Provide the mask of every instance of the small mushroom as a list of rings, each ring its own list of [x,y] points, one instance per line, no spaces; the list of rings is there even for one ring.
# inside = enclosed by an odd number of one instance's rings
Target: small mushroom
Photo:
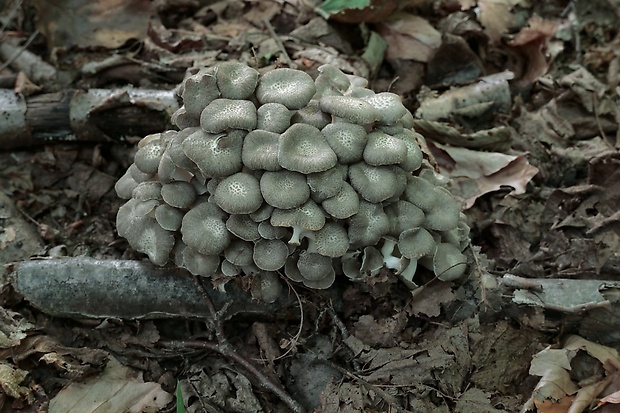
[[[250,242],[244,241],[240,239],[234,239],[227,247],[224,251],[224,256],[228,262],[236,266],[240,266],[241,267],[251,265],[253,262],[252,256],[253,254],[253,244]]]
[[[363,158],[366,163],[373,166],[398,164],[404,161],[407,157],[407,146],[404,141],[386,134],[380,131],[376,130],[368,134],[368,141],[363,153]]]
[[[279,103],[267,103],[260,106],[257,110],[257,130],[263,130],[279,134],[284,132],[291,124],[291,113],[287,107]]]
[[[270,103],[278,103],[282,104],[291,110],[296,110],[306,106],[316,91],[314,81],[307,73],[297,70],[286,68],[279,68],[266,73],[260,78],[258,86],[256,90],[256,97],[261,104]]]
[[[426,218],[424,225],[426,228],[438,231],[448,231],[458,227],[460,219],[460,210],[459,206],[450,193],[444,188],[438,187],[434,188],[435,200],[435,204],[430,210],[426,212]]]
[[[195,206],[183,216],[181,230],[183,242],[188,246],[205,255],[216,255],[221,253],[229,244],[231,240],[230,234],[227,230],[224,219],[224,215],[218,206],[210,202],[204,202]]]
[[[464,274],[467,267],[467,257],[460,252],[459,248],[452,244],[445,243],[441,243],[437,245],[433,260],[433,271],[438,278],[443,281],[452,281],[458,279]]]
[[[247,100],[235,100],[220,98],[211,102],[202,112],[200,118],[200,125],[205,132],[214,133],[219,133],[231,129],[241,129],[250,131],[256,128],[257,122],[257,113],[256,108],[252,102]]]
[[[183,142],[183,149],[188,158],[192,160],[197,166],[205,177],[223,177],[228,176],[242,169],[242,157],[243,133],[234,133],[215,135],[199,130],[185,139]]]
[[[396,173],[388,166],[370,166],[363,162],[359,162],[350,166],[348,173],[350,182],[354,189],[367,201],[373,203],[379,203],[392,197],[396,194],[399,188]]]
[[[382,237],[388,233],[389,229],[389,219],[380,204],[371,203],[361,200],[358,213],[352,216],[349,221],[348,235],[351,243],[354,247],[371,246],[376,245]]]
[[[415,133],[409,129],[404,129],[400,132],[393,135],[393,137],[402,140],[405,144],[407,148],[407,154],[405,159],[399,163],[399,166],[409,173],[417,170],[421,167],[423,160],[423,154],[420,147],[415,138]]]
[[[334,258],[343,256],[349,248],[349,240],[346,229],[340,224],[333,222],[326,222],[322,228],[312,234],[311,239],[311,247],[307,250],[311,250],[325,256]]]
[[[280,136],[278,152],[278,161],[281,166],[286,169],[306,174],[325,171],[335,166],[337,162],[336,155],[327,142],[321,131],[312,126],[304,124],[294,124]]]
[[[363,126],[341,122],[339,123],[330,123],[321,130],[331,148],[336,154],[339,163],[344,164],[353,163],[362,160],[364,150],[368,140],[368,136]]]
[[[297,111],[291,118],[291,123],[301,123],[310,125],[315,127],[318,129],[322,129],[331,122],[331,116],[320,109],[318,100],[311,100],[307,105]]]
[[[390,221],[390,227],[389,234],[397,238],[403,231],[421,226],[425,220],[425,214],[420,208],[409,202],[402,200],[398,200],[398,201],[387,206],[384,209]]]
[[[350,122],[359,125],[369,125],[374,123],[380,117],[372,105],[362,99],[348,96],[322,96],[319,102],[319,105],[322,111],[326,112],[334,116],[345,119]]]
[[[196,198],[196,193],[193,185],[187,182],[173,182],[162,185],[161,189],[161,195],[164,201],[169,205],[178,208],[189,208],[194,202]]]
[[[316,79],[315,82],[317,90],[315,98],[319,98],[323,96],[332,95],[343,95],[350,87],[351,83],[347,75],[337,68],[331,65],[326,64],[318,67],[319,74]]]
[[[335,272],[332,265],[332,259],[317,253],[305,252],[307,253],[300,254],[297,265],[299,272],[303,278],[302,282],[309,288],[322,289],[329,288],[333,283],[335,279]]]
[[[253,94],[258,83],[259,76],[259,72],[243,63],[231,61],[220,63],[216,68],[216,74],[217,86],[223,98],[232,99],[247,99]]]
[[[398,243],[398,247],[402,255],[412,260],[417,260],[425,256],[432,256],[436,248],[436,244],[433,235],[423,228],[413,228],[402,232],[399,237]]]
[[[149,141],[137,151],[134,157],[134,163],[141,172],[148,174],[153,174],[157,173],[161,157],[166,149],[165,143],[160,139],[155,139]]]
[[[280,136],[276,133],[263,130],[254,130],[246,135],[243,141],[242,154],[243,165],[251,169],[256,170],[275,171],[283,169],[278,162],[278,148]]]
[[[256,241],[260,239],[260,235],[258,231],[258,223],[252,220],[250,216],[246,214],[234,214],[230,215],[226,221],[226,228],[233,234],[239,238],[248,241]]]
[[[158,224],[164,229],[170,231],[176,231],[181,228],[182,220],[184,213],[178,209],[166,204],[160,204],[155,210],[155,218]]]
[[[219,255],[206,255],[202,254],[188,246],[183,246],[179,254],[177,254],[176,264],[188,270],[191,274],[207,277],[213,276],[217,271],[220,264],[220,259]]]
[[[308,174],[306,178],[308,187],[309,186],[312,198],[316,202],[321,202],[336,195],[341,189],[347,176],[348,169],[346,165],[338,165],[325,171],[311,174]]]
[[[209,104],[220,96],[215,75],[215,68],[202,69],[196,74],[189,77],[184,80],[183,85],[182,95],[186,113],[193,118],[199,119],[202,111]]]
[[[284,227],[278,227],[271,225],[270,220],[262,220],[258,225],[258,231],[260,235],[263,239],[269,240],[289,238],[291,234],[289,230]]]
[[[271,225],[279,227],[291,227],[294,233],[288,243],[292,245],[300,245],[300,238],[305,235],[303,231],[316,231],[322,228],[325,223],[325,217],[323,212],[319,206],[312,200],[308,200],[306,203],[299,207],[291,209],[274,209],[270,221]]]
[[[404,195],[405,200],[409,201],[420,208],[424,211],[428,211],[434,207],[437,194],[435,190],[435,186],[425,179],[417,176],[409,176]]]
[[[253,260],[257,267],[266,271],[277,271],[283,267],[289,254],[288,246],[282,241],[278,239],[267,240],[263,239],[256,242],[254,246],[253,256]]]
[[[335,196],[327,199],[322,202],[322,208],[332,217],[338,219],[345,219],[350,217],[359,211],[359,196],[353,187],[346,182],[343,182],[341,189]]]
[[[285,170],[273,172],[268,171],[263,173],[260,179],[260,188],[262,196],[266,202],[276,208],[285,209],[289,209],[297,207],[305,203],[310,198],[310,189],[303,174],[297,172]]]
[[[260,272],[254,276],[251,287],[251,291],[253,298],[262,300],[267,303],[274,303],[282,294],[282,284],[277,274],[273,272]]]
[[[138,184],[134,189],[132,193],[132,197],[140,201],[158,200],[162,199],[161,191],[162,187],[161,183],[157,181],[146,181]]]
[[[221,180],[217,186],[213,195],[215,203],[223,210],[230,214],[249,214],[257,210],[263,202],[260,189],[259,181],[253,175],[243,172],[239,172]]]
[[[378,120],[381,124],[388,125],[393,125],[400,121],[401,119],[408,111],[402,103],[400,96],[389,92],[382,92],[361,98],[372,106],[379,115]]]

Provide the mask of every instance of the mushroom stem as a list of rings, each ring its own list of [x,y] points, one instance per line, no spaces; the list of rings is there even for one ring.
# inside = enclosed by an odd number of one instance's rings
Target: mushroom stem
[[[383,246],[380,251],[383,257],[383,261],[386,267],[392,269],[396,270],[397,272],[401,270],[401,258],[393,255],[394,250],[397,244],[395,240],[384,238]]]

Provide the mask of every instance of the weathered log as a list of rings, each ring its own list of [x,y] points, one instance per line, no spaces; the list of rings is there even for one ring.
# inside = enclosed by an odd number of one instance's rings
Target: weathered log
[[[112,89],[71,90],[28,97],[18,96],[10,89],[0,89],[0,150],[5,150],[28,146],[45,144],[56,141],[120,141],[127,137],[135,136],[140,137],[171,128],[170,117],[179,107],[175,92],[134,88]]]

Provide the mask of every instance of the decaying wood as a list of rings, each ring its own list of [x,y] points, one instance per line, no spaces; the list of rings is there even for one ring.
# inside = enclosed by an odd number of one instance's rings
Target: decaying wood
[[[45,144],[51,141],[119,141],[127,137],[135,136],[140,137],[171,128],[170,117],[179,107],[174,91],[168,91],[132,88],[114,89],[71,90],[25,97],[17,95],[10,89],[0,89],[0,104],[2,121],[0,127],[0,151],[20,147]]]
[[[26,261],[17,263],[7,277],[8,283],[33,306],[47,314],[60,317],[81,318],[108,318],[131,319],[176,318],[206,319],[210,317],[209,307],[190,273],[182,269],[171,267],[162,268],[145,261],[113,260],[103,260],[84,257]],[[211,287],[211,282],[205,282],[203,286],[224,319],[240,314],[259,317],[273,318],[276,313],[283,316],[285,308],[293,306],[294,298],[283,296],[271,305],[253,300],[249,292],[242,290],[240,281],[234,280],[225,284],[225,291]]]

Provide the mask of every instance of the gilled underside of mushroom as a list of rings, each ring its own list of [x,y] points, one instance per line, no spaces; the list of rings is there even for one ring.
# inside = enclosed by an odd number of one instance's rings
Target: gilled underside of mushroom
[[[117,215],[118,233],[158,265],[174,264],[200,276],[252,274],[264,280],[262,297],[269,301],[278,297],[277,273],[315,289],[328,288],[341,274],[356,280],[375,275],[383,268],[390,268],[408,285],[414,288],[416,271],[423,266],[445,281],[462,277],[468,264],[463,252],[467,245],[469,231],[458,204],[445,187],[445,180],[437,176],[421,150],[422,137],[411,129],[412,117],[395,93],[374,93],[363,78],[345,74],[335,67],[323,65],[316,80],[300,70],[276,69],[262,74],[242,63],[226,62],[188,77],[179,90],[185,104],[172,118],[181,131],[168,131],[143,138],[133,164],[115,186],[119,196],[128,200]]]

